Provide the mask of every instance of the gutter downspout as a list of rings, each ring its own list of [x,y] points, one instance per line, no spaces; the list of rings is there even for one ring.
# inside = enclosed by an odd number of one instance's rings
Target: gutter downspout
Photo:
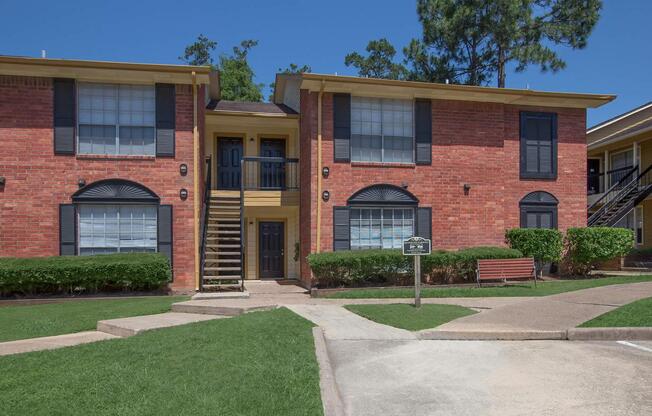
[[[321,199],[322,189],[322,130],[322,102],[325,85],[325,81],[323,79],[318,96],[318,114],[317,127],[318,131],[317,140],[317,190],[317,212],[316,253],[320,253],[321,249],[321,207],[322,203]]]
[[[200,193],[199,184],[199,148],[197,102],[197,91],[196,74],[193,70],[192,75],[193,114],[193,180],[194,188],[193,192],[194,212],[194,254],[195,259],[194,263],[195,267],[195,291],[199,291],[200,283],[200,272],[199,234],[199,216],[200,204],[199,197]]]

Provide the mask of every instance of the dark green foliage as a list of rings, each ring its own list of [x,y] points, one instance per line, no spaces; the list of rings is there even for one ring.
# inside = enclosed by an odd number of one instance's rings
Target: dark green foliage
[[[567,274],[585,276],[596,263],[610,260],[614,258],[626,255],[632,248],[634,242],[633,231],[625,228],[599,227],[588,227],[584,228],[568,228],[565,240],[566,253],[565,266]]]
[[[65,256],[30,258],[0,258],[0,294],[72,293],[77,292],[93,293],[98,291],[125,290],[134,291],[159,289],[172,279],[169,262],[165,255],[153,253],[131,253],[90,256]]]
[[[542,71],[557,71],[565,67],[565,63],[550,46],[563,45],[576,49],[584,48],[592,30],[599,19],[602,2],[598,0],[417,0],[417,11],[423,30],[421,42],[425,53],[436,55],[453,69],[459,82],[475,85],[484,85],[496,77],[498,87],[505,87],[506,65],[513,61],[517,72],[523,71],[531,64],[539,66]]]
[[[226,100],[259,102],[263,100],[262,90],[263,84],[256,84],[254,81],[254,73],[247,60],[248,54],[253,47],[257,46],[258,42],[254,40],[243,40],[239,46],[234,47],[232,55],[221,55],[219,68],[220,74],[220,78],[221,98]]]
[[[391,45],[387,39],[383,38],[378,40],[373,40],[369,42],[366,48],[368,55],[365,57],[355,51],[345,56],[345,65],[354,67],[358,69],[358,74],[364,77],[393,79],[405,79],[407,75],[406,67],[393,61],[396,54],[395,48]]]
[[[420,37],[412,40],[403,50],[404,56],[403,64],[394,63],[395,48],[385,39],[370,42],[367,47],[368,57],[363,57],[356,52],[347,55],[345,63],[357,66],[360,75],[394,79],[404,79],[431,82],[445,82],[475,85],[485,85],[496,79],[498,87],[505,87],[507,65],[511,63],[517,72],[523,71],[530,65],[537,65],[543,71],[557,71],[564,68],[566,64],[552,48],[560,44],[577,50],[586,47],[589,35],[599,20],[602,0],[417,0],[417,13],[423,30]]]
[[[519,250],[525,257],[532,257],[539,263],[555,262],[560,260],[563,252],[563,237],[561,232],[555,229],[536,229],[516,228],[507,231],[505,236],[506,240],[510,247]]]
[[[400,250],[361,250],[359,251],[341,251],[312,254],[308,255],[308,262],[320,287],[386,285],[403,285],[410,284],[413,279],[413,256],[404,256]],[[477,260],[481,259],[504,258],[518,258],[523,256],[518,250],[499,247],[478,247],[454,251],[437,251],[428,256],[422,256],[422,274],[425,281],[431,283],[448,283],[473,279]]]
[[[361,250],[359,251],[340,251],[312,254],[308,255],[308,262],[320,287],[347,286],[361,286],[373,284],[394,284],[409,277],[412,269],[412,257],[403,256],[401,250]]]
[[[194,43],[186,47],[183,55],[177,58],[189,65],[195,65],[199,66],[208,65],[212,66],[213,62],[211,55],[212,51],[216,48],[217,42],[211,40],[201,33]]]

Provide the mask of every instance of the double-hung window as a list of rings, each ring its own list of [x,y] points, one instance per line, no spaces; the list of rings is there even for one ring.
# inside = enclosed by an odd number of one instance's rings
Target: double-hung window
[[[403,241],[414,235],[414,212],[413,208],[383,208],[365,207],[363,208],[351,208],[350,213],[350,239],[351,249],[355,250],[360,249],[401,248]]]
[[[125,204],[121,205],[97,204],[79,204],[79,254],[84,255],[105,254],[123,252],[157,252],[157,205],[137,205]]]
[[[78,83],[78,154],[126,155],[155,155],[156,150],[155,141],[155,88],[151,85],[138,85]]]
[[[351,160],[361,162],[383,162],[414,163],[414,104],[412,100],[370,98],[352,96],[351,101]]]
[[[556,114],[552,113],[526,112],[521,112],[520,133],[520,177],[526,179],[555,179],[557,176],[557,119]]]

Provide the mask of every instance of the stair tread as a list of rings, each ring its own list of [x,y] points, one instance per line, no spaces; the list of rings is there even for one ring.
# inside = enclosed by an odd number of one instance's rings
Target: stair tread
[[[206,247],[209,248],[239,248],[242,247],[238,244],[207,244]]]

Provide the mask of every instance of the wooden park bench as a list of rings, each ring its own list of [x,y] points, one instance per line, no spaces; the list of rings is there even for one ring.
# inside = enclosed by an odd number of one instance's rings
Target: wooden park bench
[[[504,282],[511,279],[534,279],[535,287],[537,283],[534,258],[515,258],[511,259],[481,259],[477,261],[476,277],[479,288],[482,281],[489,280],[501,280]]]

